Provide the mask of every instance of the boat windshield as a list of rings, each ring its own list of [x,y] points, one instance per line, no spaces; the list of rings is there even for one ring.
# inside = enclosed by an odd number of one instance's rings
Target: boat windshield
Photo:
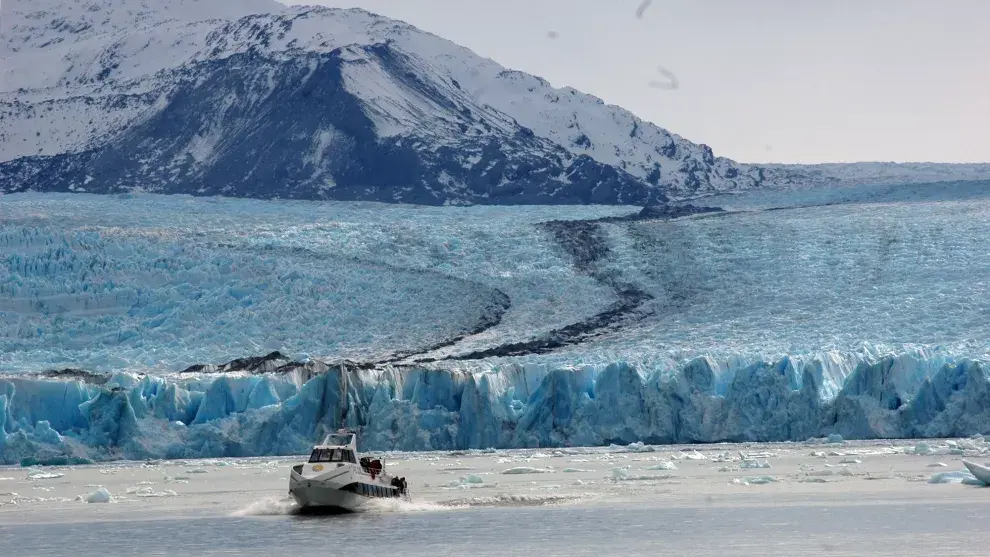
[[[321,462],[344,462],[357,463],[353,452],[347,449],[314,449],[309,460],[310,463]]]
[[[331,445],[349,445],[351,440],[351,434],[332,434],[328,435],[324,444]]]

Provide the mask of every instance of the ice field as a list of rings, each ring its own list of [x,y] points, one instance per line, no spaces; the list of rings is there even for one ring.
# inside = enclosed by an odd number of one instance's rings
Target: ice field
[[[591,275],[610,274],[652,296],[643,309],[645,318],[550,361],[596,364],[704,355],[768,357],[830,351],[853,352],[866,345],[898,352],[918,346],[942,347],[972,358],[987,355],[990,303],[984,294],[990,256],[983,243],[990,229],[989,185],[984,182],[942,202],[855,203],[774,211],[745,211],[673,220],[598,224],[606,253],[582,269],[537,223],[631,214],[636,207],[517,207],[421,208],[367,204],[271,202],[140,195],[123,198],[80,195],[7,195],[0,204],[0,372],[17,373],[72,366],[95,371],[169,371],[277,350],[295,357],[369,360],[430,347],[467,335],[442,350],[445,356],[530,339],[589,317],[617,302],[616,291]]]
[[[3,196],[0,212],[0,463],[26,459],[204,458],[299,454],[323,433],[344,425],[360,429],[365,447],[380,450],[437,450],[567,446],[641,442],[799,441],[838,433],[850,439],[965,436],[990,432],[990,375],[987,368],[990,304],[985,294],[990,257],[984,243],[990,229],[986,183],[789,193],[790,208],[779,208],[772,192],[716,200],[730,211],[664,221],[608,219],[638,212],[631,207],[417,207],[128,195],[117,197],[22,194]],[[269,364],[232,374],[177,374],[186,367],[260,355],[281,351]],[[37,373],[65,367],[103,374],[43,375]],[[345,359],[373,366],[335,366]]]
[[[295,356],[366,359],[430,344],[470,331],[485,313],[499,313],[507,295],[513,307],[502,316],[495,341],[524,338],[579,317],[613,301],[610,289],[574,272],[565,254],[557,255],[552,242],[532,226],[561,214],[577,219],[630,213],[631,208],[575,207],[556,211],[541,207],[444,209],[341,203],[280,202],[157,196],[113,196],[5,195],[0,206],[0,248],[5,263],[0,268],[0,371],[19,372],[70,366],[96,370],[174,371],[197,363],[216,363],[277,349]]]
[[[301,516],[287,495],[289,466],[306,457],[123,462],[84,466],[0,467],[0,542],[24,555],[63,555],[65,539],[73,539],[74,555],[202,555],[307,553],[332,539],[322,553],[340,555],[366,550],[369,537],[388,533],[390,555],[462,555],[469,546],[474,555],[618,555],[667,553],[691,556],[718,553],[733,555],[980,555],[984,549],[987,491],[965,472],[960,460],[990,461],[990,446],[982,438],[950,440],[719,445],[618,447],[381,454],[389,470],[408,479],[413,500],[379,502],[360,514],[343,516]]]

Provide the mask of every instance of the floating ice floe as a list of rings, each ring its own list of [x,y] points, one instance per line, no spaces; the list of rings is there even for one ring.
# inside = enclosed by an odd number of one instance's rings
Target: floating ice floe
[[[504,470],[502,474],[512,475],[515,474],[535,474],[550,473],[554,471],[552,469],[544,468],[538,468],[522,466],[520,467],[515,467]]]
[[[167,489],[159,492],[149,487],[139,489],[133,493],[136,497],[149,498],[170,497],[174,497],[178,496],[178,493],[172,490]]]
[[[962,470],[960,471],[940,472],[933,475],[927,482],[931,484],[958,483],[969,485],[985,486],[986,484],[978,479],[968,471]]]
[[[637,475],[631,474],[627,469],[621,468],[612,468],[610,478],[614,481],[639,481],[662,480],[670,479],[674,476],[668,475]]]
[[[765,476],[758,476],[739,478],[734,478],[732,481],[733,484],[744,485],[760,485],[779,482],[780,480],[771,476],[763,475]]]
[[[671,455],[671,460],[707,460],[707,457],[703,454],[695,450],[691,452],[685,452],[675,453]]]
[[[803,474],[809,477],[819,477],[842,476],[846,476],[850,477],[856,475],[847,468],[839,468],[841,469],[812,470],[804,471]]]
[[[768,461],[750,460],[743,460],[739,466],[742,469],[755,469],[772,468]]]
[[[773,452],[767,451],[751,453],[744,453],[743,451],[739,451],[739,455],[740,459],[744,460],[763,459],[775,458],[779,456],[778,454]]]
[[[112,501],[112,496],[110,492],[105,488],[101,488],[96,491],[88,495],[84,500],[88,503],[108,503]]]
[[[32,481],[37,480],[55,479],[60,478],[65,475],[61,473],[43,472],[33,472],[28,475],[27,479]]]
[[[661,462],[649,467],[645,470],[675,470],[677,469],[676,465],[672,462],[668,461],[663,461],[665,462]]]

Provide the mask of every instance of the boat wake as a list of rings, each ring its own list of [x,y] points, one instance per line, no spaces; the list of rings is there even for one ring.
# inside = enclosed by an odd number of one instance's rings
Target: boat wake
[[[440,503],[415,501],[398,498],[391,499],[379,499],[371,500],[360,509],[360,512],[369,513],[401,513],[424,512],[433,512],[449,509]]]
[[[290,497],[282,497],[270,496],[254,502],[232,513],[232,516],[242,517],[251,516],[272,516],[300,514],[300,506]]]
[[[577,495],[521,495],[502,494],[493,496],[454,499],[438,502],[438,506],[449,508],[496,507],[542,506],[572,502],[582,498]]]
[[[272,496],[255,501],[243,508],[234,511],[231,516],[239,517],[262,516],[323,516],[345,514],[353,514],[348,511],[302,508],[290,497],[278,497]],[[396,498],[394,499],[371,499],[362,507],[353,511],[357,513],[404,513],[449,510],[452,506],[441,503],[419,502]]]

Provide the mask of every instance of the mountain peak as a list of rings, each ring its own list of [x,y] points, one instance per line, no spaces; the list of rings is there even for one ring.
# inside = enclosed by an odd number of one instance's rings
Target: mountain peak
[[[4,1],[4,82],[0,94],[0,192],[35,190],[113,192],[141,189],[163,193],[325,199],[351,199],[419,203],[611,203],[642,204],[771,186],[836,181],[836,170],[740,165],[594,96],[567,87],[555,88],[542,78],[504,67],[451,42],[405,23],[357,9],[286,6],[267,0],[176,0],[159,4],[144,0],[87,0],[76,3]]]

